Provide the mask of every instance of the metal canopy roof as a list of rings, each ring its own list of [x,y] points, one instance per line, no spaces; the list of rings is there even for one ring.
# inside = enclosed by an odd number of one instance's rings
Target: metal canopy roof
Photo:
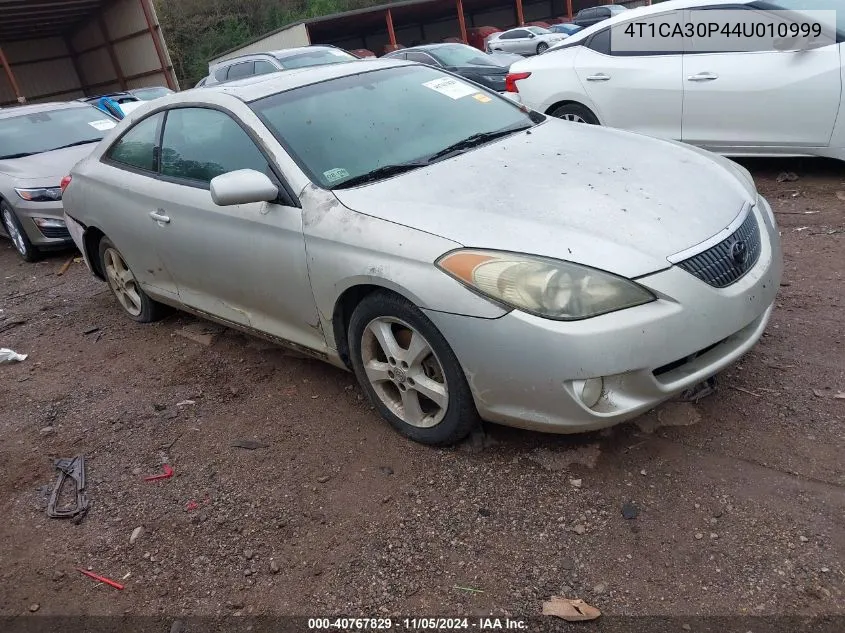
[[[0,0],[0,44],[6,42],[62,35],[71,31],[87,18],[108,4],[111,0]]]

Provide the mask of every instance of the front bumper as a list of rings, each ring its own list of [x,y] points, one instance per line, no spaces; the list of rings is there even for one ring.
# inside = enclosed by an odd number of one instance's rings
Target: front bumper
[[[770,317],[783,270],[780,240],[770,209],[764,201],[754,209],[761,231],[761,253],[757,264],[741,279],[726,288],[713,288],[676,266],[637,280],[657,295],[657,302],[577,322],[552,321],[515,311],[497,319],[483,319],[430,311],[425,312],[447,339],[463,367],[481,417],[489,421],[535,430],[562,433],[596,430],[636,417],[693,385],[719,372],[747,352],[760,339]],[[601,397],[590,407],[581,397],[584,381],[602,377]]]
[[[69,245],[73,240],[65,225],[53,226],[40,228],[34,218],[40,218],[64,221],[63,208],[61,201],[49,202],[30,202],[23,200],[14,200],[14,207],[16,214],[32,244],[40,248],[48,247],[61,247]]]

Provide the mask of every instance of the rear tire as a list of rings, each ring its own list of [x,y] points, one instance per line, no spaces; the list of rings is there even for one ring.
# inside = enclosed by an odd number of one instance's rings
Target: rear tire
[[[584,123],[592,125],[600,125],[599,121],[595,115],[589,109],[582,105],[577,103],[568,103],[554,108],[548,112],[551,116],[573,122]]]
[[[41,253],[38,248],[33,245],[11,206],[4,201],[0,200],[0,220],[2,220],[5,231],[9,236],[19,256],[25,261],[30,263],[38,261],[41,257]]]
[[[354,310],[349,323],[348,336],[350,355],[356,377],[372,403],[386,420],[400,433],[419,443],[438,446],[453,444],[465,438],[480,422],[473,398],[462,369],[454,353],[443,336],[421,310],[399,295],[382,290],[366,296]]]
[[[108,238],[104,237],[100,241],[98,251],[102,270],[113,295],[128,316],[137,322],[146,323],[158,320],[167,314],[169,310],[166,306],[151,299],[143,290],[120,253]]]

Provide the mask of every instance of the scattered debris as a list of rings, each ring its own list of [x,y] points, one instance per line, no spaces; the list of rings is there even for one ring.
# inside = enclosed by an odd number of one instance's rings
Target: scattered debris
[[[326,475],[318,477],[316,481],[319,483],[325,483],[329,481],[330,477]]]
[[[817,389],[813,389],[812,391],[815,396],[818,397],[822,398],[826,396],[825,395],[821,390]]]
[[[463,591],[471,593],[484,593],[484,591],[483,590],[455,585],[453,588],[457,590]]]
[[[806,226],[800,226],[802,227],[797,227],[794,229],[792,230],[795,232],[799,232],[810,229],[812,227]]]
[[[582,486],[582,479],[570,479],[569,482],[572,487],[577,488],[581,488]]]
[[[68,518],[82,520],[89,507],[89,502],[85,488],[85,465],[84,456],[78,455],[72,458],[63,458],[55,461],[55,466],[60,472],[52,491],[47,508],[47,517],[52,518]],[[68,481],[72,481],[75,488],[74,500],[75,504],[68,508],[57,508],[60,497]]]
[[[196,403],[195,401],[190,399],[186,399],[186,400],[181,401],[176,404],[177,407],[181,407],[195,405]]]
[[[626,502],[622,507],[621,512],[624,519],[629,520],[634,519],[639,515],[639,510],[637,506],[632,502]]]
[[[252,440],[245,439],[241,440],[237,440],[233,441],[229,446],[237,448],[242,448],[248,450],[254,450],[262,448],[268,448],[270,444],[266,444],[258,441]]]
[[[749,390],[739,387],[731,385],[731,388],[737,391],[750,395],[754,397],[760,397],[760,394],[755,393]]]
[[[586,527],[582,524],[576,524],[572,529],[572,531],[579,535],[583,535],[586,531]]]
[[[67,272],[70,267],[74,262],[75,258],[71,257],[65,262],[57,273],[57,276],[61,276]]]
[[[2,324],[0,324],[0,333],[4,332],[13,328],[17,326],[25,324],[27,322],[23,319],[16,318],[7,320]]]
[[[129,541],[129,545],[134,545],[138,538],[143,534],[144,530],[143,526],[137,526],[132,532]]]
[[[786,171],[779,174],[776,179],[778,183],[789,182],[793,182],[799,180],[799,176],[793,172],[788,172]]]
[[[225,331],[224,327],[205,322],[193,322],[176,331],[176,334],[183,337],[198,343],[207,347],[211,346],[220,335]]]
[[[186,505],[186,512],[190,512],[197,509],[199,505],[196,501],[192,499]]]
[[[278,564],[275,560],[271,560],[269,566],[270,572],[273,574],[277,574],[280,572],[280,568]]]
[[[97,332],[101,329],[99,327],[93,326],[95,327],[90,327],[84,330],[83,330],[82,334],[85,335],[89,335]]]
[[[40,606],[38,603],[34,603],[29,606],[29,611],[35,613],[33,612],[37,612],[40,608]]]
[[[25,354],[19,354],[10,349],[6,348],[0,348],[0,364],[15,362],[20,362],[25,360],[29,356]]]
[[[55,430],[53,426],[47,426],[40,429],[39,434],[41,437],[45,437],[53,434]]]
[[[593,620],[599,617],[601,613],[598,609],[588,604],[580,599],[570,599],[558,596],[554,596],[549,600],[544,602],[542,608],[542,614],[545,615],[555,616],[569,622]]]
[[[839,391],[833,396],[835,400],[836,399],[845,400],[845,392],[841,391]]]
[[[694,534],[694,536],[696,540],[701,540],[703,537],[703,533],[699,532]]]
[[[836,191],[835,194],[836,198],[837,198],[841,201],[845,201],[845,191]]]
[[[384,474],[389,476],[390,475],[394,474],[394,470],[389,466],[380,466],[380,471]]]
[[[164,464],[162,468],[163,468],[163,474],[148,476],[143,478],[144,481],[156,481],[170,478],[174,475],[174,470],[168,464]]]
[[[116,589],[120,590],[124,590],[124,585],[117,582],[108,578],[101,576],[90,571],[80,568],[76,568],[76,570],[85,575],[97,581],[108,585]]]
[[[715,376],[696,384],[681,393],[681,394],[677,400],[683,402],[691,402],[695,404],[700,400],[716,392],[717,388],[717,382]]]

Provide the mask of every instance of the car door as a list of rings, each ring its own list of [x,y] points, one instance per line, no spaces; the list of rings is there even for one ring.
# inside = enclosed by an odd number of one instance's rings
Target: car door
[[[842,88],[840,46],[834,43],[819,48],[804,50],[762,50],[751,52],[718,52],[718,40],[708,39],[692,39],[683,56],[684,96],[682,140],[718,151],[749,146],[758,148],[821,147],[828,146],[840,107]],[[786,18],[752,7],[732,7],[754,15],[746,19],[754,23],[778,24]]]
[[[682,58],[681,51],[664,50],[660,51],[630,49],[626,50],[612,50],[611,41],[622,41],[619,35],[611,37],[611,28],[607,27],[591,36],[580,49],[574,61],[576,73],[602,124],[607,126],[634,131],[662,138],[677,140],[681,138],[681,120],[683,108]],[[638,21],[645,22],[662,20],[662,16],[649,16]],[[625,22],[613,28],[625,29]]]
[[[491,45],[491,49],[521,54],[526,45],[526,43],[529,39],[529,32],[524,29],[515,29],[502,33]]]
[[[228,112],[206,107],[178,107],[167,111],[161,143],[160,180],[156,187],[156,203],[149,211],[148,221],[159,231],[155,241],[161,256],[176,282],[180,299],[186,306],[312,349],[325,349],[307,270],[305,246],[302,230],[301,209],[274,203],[258,203],[230,206],[216,206],[211,199],[208,185],[214,176],[240,169],[257,169],[279,180],[279,176],[253,139]]]
[[[156,149],[164,118],[162,112],[141,120],[122,134],[105,153],[101,160],[104,166],[95,205],[108,211],[99,213],[101,228],[117,247],[140,284],[153,295],[161,295],[172,300],[178,300],[178,293],[175,282],[154,245],[158,235],[149,217],[149,211],[157,206],[156,190],[157,164]],[[82,179],[76,186],[86,186]]]

